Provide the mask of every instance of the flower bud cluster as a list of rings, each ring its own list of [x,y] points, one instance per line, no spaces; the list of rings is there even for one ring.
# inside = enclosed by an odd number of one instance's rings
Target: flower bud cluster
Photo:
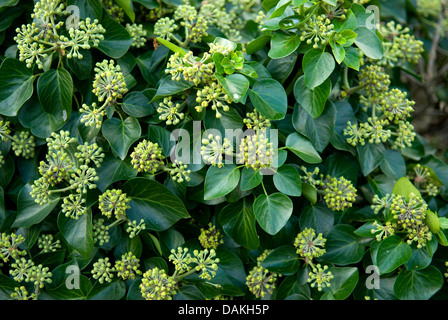
[[[46,156],[46,161],[41,162],[39,168],[40,178],[34,181],[30,195],[34,198],[35,202],[41,205],[48,203],[52,194],[70,192],[70,193],[62,198],[62,211],[68,217],[75,219],[86,213],[85,200],[84,196],[89,189],[97,188],[95,183],[98,179],[96,168],[88,166],[93,163],[95,167],[99,167],[104,156],[102,150],[96,143],[90,144],[77,145],[76,139],[70,137],[70,132],[66,131],[62,131],[59,133],[52,133],[51,137],[47,138],[47,142],[48,152]],[[62,189],[54,189],[49,187],[64,185]]]
[[[25,238],[21,235],[2,233],[0,235],[0,258],[4,262],[8,262],[10,258],[17,260],[21,256],[26,255],[26,252],[19,249],[19,245],[25,241]]]
[[[133,47],[140,48],[144,46],[146,44],[147,40],[146,35],[147,37],[147,31],[143,29],[143,25],[141,24],[131,24],[127,23],[126,25],[126,29],[130,35],[133,41],[134,42],[130,45]]]
[[[195,108],[197,112],[202,112],[203,109],[208,107],[211,103],[211,109],[216,112],[216,118],[221,118],[221,114],[218,109],[222,109],[225,112],[229,110],[229,105],[232,101],[231,97],[227,93],[221,84],[217,82],[212,82],[209,84],[204,86],[204,88],[197,91],[197,96],[196,101],[199,105]]]
[[[302,232],[299,233],[295,239],[294,245],[297,249],[297,253],[303,258],[310,260],[317,258],[321,256],[326,253],[325,246],[326,240],[320,232],[317,236],[314,229],[309,228],[305,228]]]
[[[145,139],[139,143],[131,154],[131,163],[135,169],[141,172],[148,172],[153,174],[159,170],[163,165],[163,161],[164,157],[162,153],[162,149],[158,145],[158,143],[153,143]]]
[[[248,286],[249,290],[255,297],[259,298],[263,298],[268,294],[272,294],[276,286],[276,281],[280,274],[272,272],[265,268],[261,265],[262,263],[269,253],[270,252],[265,250],[257,259],[257,265],[251,270],[246,278],[246,285]]]
[[[203,2],[200,8],[199,14],[199,18],[203,18],[206,22],[208,26],[214,26],[225,35],[225,38],[234,41],[239,41],[242,39],[240,30],[244,28],[239,21],[242,14],[244,14],[244,10],[250,10],[251,5],[244,5],[242,1],[238,1],[237,5],[231,7],[227,6],[226,1],[222,0],[210,0],[212,1]]]
[[[118,189],[113,189],[109,190],[106,190],[103,194],[99,196],[99,209],[103,215],[109,218],[114,217],[119,220],[127,219],[126,214],[126,210],[130,208],[129,203],[131,199],[127,197],[125,193]]]
[[[111,17],[116,21],[120,23],[124,22],[124,11],[121,6],[120,6],[113,0],[100,0],[104,8]]]
[[[379,242],[383,239],[398,232],[403,232],[407,234],[408,244],[417,243],[417,248],[425,247],[427,242],[431,240],[432,234],[426,222],[427,210],[427,205],[420,196],[410,193],[408,199],[399,195],[386,195],[384,198],[374,197],[372,207],[376,213],[383,209],[383,215],[386,220],[384,224],[377,221],[373,222],[377,229],[372,229],[372,234],[374,234]]]
[[[410,146],[416,135],[412,124],[407,120],[411,115],[415,102],[407,99],[407,93],[395,88],[390,89],[390,81],[389,76],[385,73],[383,68],[377,65],[368,65],[360,72],[359,83],[360,87],[364,89],[365,93],[360,96],[360,102],[364,107],[364,111],[371,109],[371,116],[365,121],[358,124],[349,121],[343,133],[347,138],[347,142],[354,146],[363,145],[367,142],[371,144],[377,144],[389,142],[393,149],[403,148]]]
[[[301,169],[305,174],[302,178],[304,182],[308,183],[316,188],[320,194],[323,194],[323,199],[328,207],[335,211],[343,211],[351,207],[356,199],[357,191],[356,189],[350,181],[343,177],[336,178],[328,175],[325,178],[323,174],[319,174],[320,170],[316,167],[313,172],[309,172],[303,165]]]
[[[83,58],[79,51],[81,49],[89,49],[92,47],[97,47],[100,41],[104,39],[105,29],[99,24],[97,20],[92,21],[89,17],[84,21],[80,21],[77,28],[69,28],[65,34],[60,32],[65,22],[61,21],[57,22],[57,17],[65,14],[65,6],[61,0],[40,0],[35,2],[33,14],[30,16],[34,19],[32,23],[23,25],[15,30],[17,34],[14,39],[16,41],[19,54],[19,60],[25,62],[28,68],[32,67],[35,62],[39,69],[44,69],[44,64],[51,56],[54,52],[58,52],[62,56],[69,58]]]
[[[168,276],[164,269],[155,268],[148,270],[143,275],[142,281],[139,287],[142,295],[146,300],[172,300],[173,296],[177,291],[177,286],[176,282],[172,277]]]
[[[437,196],[441,192],[440,184],[437,180],[432,177],[430,170],[426,167],[419,164],[416,164],[413,169],[408,172],[408,178],[414,182],[414,184],[419,191],[433,197]]]
[[[21,132],[15,134],[12,138],[12,143],[11,145],[12,149],[17,157],[21,156],[25,158],[25,159],[34,158],[35,139],[33,135],[28,131],[19,131]]]
[[[331,285],[331,280],[334,279],[334,276],[329,269],[327,265],[324,265],[323,267],[319,264],[315,265],[317,266],[313,266],[312,271],[309,272],[309,277],[307,281],[309,282],[311,287],[313,288],[317,288],[318,291],[322,291],[324,288],[332,286]]]
[[[105,225],[105,219],[101,218],[99,218],[94,220],[92,229],[93,231],[93,237],[94,243],[99,245],[100,246],[101,246],[109,242],[110,238],[109,230],[110,230],[109,226]]]
[[[335,211],[343,211],[351,207],[356,197],[356,189],[351,182],[343,177],[338,178],[332,177],[328,177],[326,182],[324,191],[325,191],[324,199],[328,207]]]
[[[211,57],[209,53],[205,52],[202,58],[196,57],[192,54],[194,53],[190,51],[183,56],[182,56],[177,52],[170,56],[165,73],[171,74],[172,80],[181,81],[182,79],[193,82],[197,86],[202,83],[210,82],[213,78],[214,68],[214,63],[210,59]]]
[[[238,152],[236,156],[237,158],[237,163],[243,164],[248,168],[250,167],[257,171],[257,170],[265,168],[269,168],[273,162],[274,153],[273,145],[265,135],[267,130],[258,130],[254,134],[245,136],[240,142]]]
[[[38,248],[42,250],[40,251],[43,253],[54,252],[61,248],[61,241],[59,240],[54,241],[53,235],[51,234],[44,234],[46,235],[41,235],[38,239]]]
[[[127,222],[127,226],[125,230],[128,234],[129,238],[133,238],[141,232],[141,231],[146,229],[146,224],[145,224],[143,219],[142,218],[138,224],[136,220],[129,221]]]
[[[40,264],[36,266],[32,260],[28,260],[24,258],[20,258],[11,264],[11,268],[9,272],[15,281],[20,282],[24,281],[33,283],[36,289],[40,288],[41,289],[45,287],[45,283],[52,283],[52,273],[50,272],[48,267],[44,267]]]
[[[171,167],[166,166],[162,169],[167,172],[168,172],[174,182],[181,183],[185,181],[190,181],[190,178],[191,170],[188,169],[188,165],[184,164],[183,163],[183,162],[176,159],[172,164],[171,162]]]
[[[409,27],[404,27],[399,24],[397,24],[392,20],[381,27],[381,32],[383,36],[384,57],[378,63],[382,65],[393,66],[400,60],[411,63],[417,63],[424,51],[423,42],[419,40],[416,40],[415,36],[411,35]]]
[[[174,103],[171,96],[170,96],[163,99],[163,102],[160,102],[157,111],[159,114],[159,120],[165,121],[167,125],[176,125],[178,124],[184,119],[185,115],[184,113],[180,112],[181,108],[182,108],[182,104],[178,103]]]
[[[326,46],[329,42],[330,38],[334,32],[334,26],[325,14],[314,16],[316,15],[311,16],[309,20],[300,27],[301,35],[300,40],[309,44],[313,44],[313,48],[318,49]]]
[[[252,129],[256,131],[263,130],[267,129],[271,127],[271,123],[269,119],[268,119],[262,115],[255,109],[254,110],[254,111],[246,114],[246,118],[243,119],[243,123],[245,124],[248,129]]]
[[[120,260],[115,263],[115,269],[117,272],[117,276],[122,278],[124,280],[131,279],[135,279],[136,275],[141,275],[142,273],[139,269],[140,265],[140,261],[133,253],[129,252],[122,256]]]
[[[114,272],[112,265],[111,261],[110,263],[108,256],[104,258],[97,259],[99,260],[93,264],[93,268],[91,272],[94,279],[97,279],[100,284],[102,284],[106,282],[111,282],[114,276],[113,272]]]
[[[213,136],[213,134],[209,134],[207,138],[202,139],[201,154],[203,159],[205,163],[214,166],[222,167],[224,164],[223,159],[224,161],[224,154],[229,156],[233,155],[233,147],[229,139],[225,138],[221,142],[221,136],[217,135],[218,136]]]
[[[207,227],[208,228],[201,228],[201,232],[198,238],[199,241],[202,247],[206,249],[216,249],[219,245],[224,243],[223,237],[219,230],[217,230],[215,226],[211,223],[209,223]]]
[[[16,300],[37,300],[37,296],[36,293],[32,293],[30,296],[25,286],[21,286],[19,287],[14,288],[14,292],[10,294],[11,299]]]

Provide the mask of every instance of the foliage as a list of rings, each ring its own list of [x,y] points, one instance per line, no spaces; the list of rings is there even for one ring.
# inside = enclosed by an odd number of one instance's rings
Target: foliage
[[[101,0],[60,0],[20,1],[0,1],[1,28],[0,113],[0,299],[158,299],[289,299],[445,299],[447,294],[448,165],[412,126],[415,104],[401,75],[405,72],[420,81],[416,65],[431,62],[426,41],[417,38],[400,15],[391,17],[391,12],[413,8],[404,1],[280,0],[178,0]],[[446,35],[446,1],[417,1],[415,14],[426,21],[439,17],[442,22],[437,38]]]

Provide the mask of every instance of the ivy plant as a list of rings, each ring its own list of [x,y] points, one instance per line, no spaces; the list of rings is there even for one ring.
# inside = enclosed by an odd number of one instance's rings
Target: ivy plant
[[[448,163],[413,126],[415,102],[402,74],[421,82],[417,64],[427,59],[428,48],[399,17],[388,14],[395,9],[406,9],[405,1],[331,0],[87,0],[0,1],[0,298],[27,300],[182,300],[230,299],[245,300],[443,299],[447,297],[448,197]],[[447,1],[418,1],[418,15],[435,18]]]

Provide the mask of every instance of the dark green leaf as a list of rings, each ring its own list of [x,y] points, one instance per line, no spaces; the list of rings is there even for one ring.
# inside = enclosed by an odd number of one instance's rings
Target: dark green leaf
[[[222,209],[219,215],[219,222],[222,226],[225,233],[237,243],[246,248],[251,249],[255,249],[260,245],[256,229],[256,221],[252,206],[253,202],[249,198],[244,198],[239,201],[228,205]]]
[[[295,33],[287,33],[282,31],[278,31],[273,34],[270,44],[270,49],[268,53],[269,57],[273,59],[279,59],[288,56],[294,52],[301,44],[300,35]]]
[[[2,63],[0,67],[0,114],[6,116],[15,116],[24,103],[33,95],[33,85],[35,77],[32,72],[32,70],[27,68],[25,63],[15,59],[7,58]]]
[[[359,262],[364,255],[365,247],[359,240],[357,235],[354,234],[355,228],[350,225],[336,225],[331,229],[327,235],[326,252],[322,257],[323,260],[339,265],[346,265]]]
[[[393,235],[381,241],[374,259],[374,263],[378,266],[380,274],[388,273],[394,270],[405,263],[411,258],[412,252],[411,247],[398,236]]]
[[[280,83],[273,79],[263,79],[256,82],[249,91],[249,96],[252,103],[257,110],[264,116],[269,119],[274,120],[280,120],[284,118],[286,114],[287,110],[287,96],[284,88]]]
[[[322,162],[322,159],[310,141],[299,133],[292,133],[287,137],[286,144],[286,148],[290,150],[305,162],[313,164]]]
[[[42,205],[42,206],[35,202],[34,198],[31,197],[30,192],[32,191],[31,186],[27,183],[20,191],[18,195],[17,215],[12,227],[17,228],[21,227],[23,228],[27,228],[35,224],[39,223],[47,217],[53,210],[56,206],[59,201],[59,196],[54,195],[50,196],[49,203]]]
[[[37,93],[44,111],[60,119],[67,120],[71,113],[72,109],[72,98],[74,87],[72,78],[69,72],[62,68],[56,70],[54,69],[49,70],[39,77],[37,84]]]
[[[274,235],[278,233],[285,225],[291,216],[293,208],[293,204],[290,198],[284,194],[280,193],[275,193],[268,196],[264,194],[258,196],[253,205],[255,216],[260,226],[269,234]]]
[[[137,222],[143,219],[148,230],[161,231],[168,229],[175,223],[181,219],[190,217],[190,216],[181,200],[165,187],[161,184],[152,180],[144,178],[135,178],[129,180],[123,185],[122,190],[132,200],[129,202],[130,208],[127,212],[128,217],[132,220],[137,220]]]
[[[444,282],[444,278],[438,269],[433,266],[429,266],[422,270],[411,270],[413,271],[402,270],[399,274],[394,285],[394,291],[398,299],[403,300],[427,300],[429,299],[442,288]]]
[[[65,239],[71,247],[81,254],[84,257],[88,257],[90,254],[94,246],[92,226],[92,213],[89,208],[86,213],[82,215],[76,220],[70,217],[66,217],[62,211],[59,213],[57,221],[58,227]]]
[[[123,160],[125,159],[132,144],[137,141],[140,137],[141,133],[141,128],[139,123],[136,119],[132,117],[128,117],[123,121],[117,118],[112,118],[108,119],[103,123],[102,130],[103,135],[109,143],[113,151]]]
[[[330,53],[319,50],[313,50],[308,51],[304,56],[302,62],[302,66],[304,73],[304,77],[305,83],[308,88],[312,90],[324,83],[328,79],[332,73],[335,67],[335,63],[334,59]]]
[[[219,198],[229,194],[232,190],[236,188],[239,182],[240,178],[240,171],[234,164],[228,164],[230,165],[225,165],[221,168],[214,166],[209,167],[206,176],[204,186],[204,200],[211,200]]]
[[[108,31],[104,35],[104,40],[100,41],[98,48],[104,53],[110,57],[114,59],[118,59],[125,55],[128,50],[133,42],[129,34],[125,28],[119,23],[114,20],[106,13],[105,13],[102,21],[101,22],[102,26]]]
[[[296,100],[306,111],[312,118],[318,118],[323,112],[331,91],[331,81],[328,79],[319,86],[312,90],[307,87],[305,83],[305,76],[301,76],[296,82],[294,86],[294,95]]]
[[[265,268],[272,272],[277,272],[283,275],[288,275],[293,274],[297,272],[300,266],[300,262],[299,257],[294,247],[289,245],[285,245],[272,250],[268,255],[263,261],[261,265]]]
[[[299,197],[301,194],[302,186],[301,177],[299,173],[293,166],[289,165],[282,165],[273,176],[273,180],[274,184],[279,191],[287,195],[292,196]]]

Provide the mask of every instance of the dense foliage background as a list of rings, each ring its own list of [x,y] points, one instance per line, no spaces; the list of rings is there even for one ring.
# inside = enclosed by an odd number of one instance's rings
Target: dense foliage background
[[[334,0],[44,0],[38,1],[0,0],[0,299],[270,299],[274,300],[345,299],[447,299],[448,261],[448,132],[446,128],[448,27],[447,0],[338,1]],[[226,139],[225,130],[250,130],[253,135]]]

